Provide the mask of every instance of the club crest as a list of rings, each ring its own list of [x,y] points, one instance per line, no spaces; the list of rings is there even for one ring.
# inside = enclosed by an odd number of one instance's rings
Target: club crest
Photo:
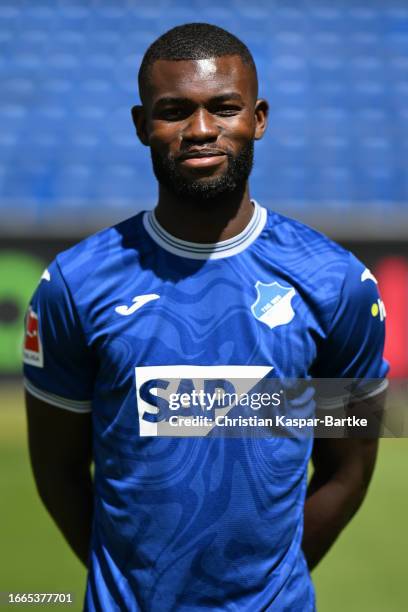
[[[275,281],[272,283],[268,284],[257,281],[255,285],[257,292],[257,298],[250,308],[255,318],[264,323],[271,329],[280,325],[284,325],[290,322],[293,318],[295,314],[291,304],[292,299],[296,293],[294,287],[286,287],[281,285]]]

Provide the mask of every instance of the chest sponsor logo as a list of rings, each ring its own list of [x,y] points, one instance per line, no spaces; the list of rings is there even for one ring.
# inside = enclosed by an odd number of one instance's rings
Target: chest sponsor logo
[[[160,296],[156,294],[147,294],[145,295],[135,296],[132,301],[133,303],[131,306],[121,305],[115,308],[115,312],[123,316],[128,316],[132,314],[146,304],[151,301],[159,299]]]
[[[294,288],[290,286],[286,287],[275,281],[269,284],[263,283],[257,280],[255,287],[257,294],[257,298],[250,308],[255,318],[264,323],[271,329],[281,325],[285,325],[292,321],[295,314],[291,302],[296,292]]]
[[[209,414],[215,409],[218,416],[222,417],[234,409],[236,403],[235,395],[248,393],[266,378],[274,368],[270,366],[227,365],[207,366],[185,365],[168,365],[164,366],[144,366],[135,368],[135,374],[137,406],[140,436],[155,436],[160,435],[160,424],[169,420],[172,414],[179,414],[171,401],[176,397],[182,402],[184,397],[192,398],[193,405],[185,406],[182,411],[187,413],[194,408],[198,413]],[[215,400],[220,394],[223,398],[227,396],[229,400],[221,405]]]
[[[26,323],[25,336],[23,350],[23,359],[24,363],[37,367],[43,367],[43,352],[39,329],[38,316],[30,306],[26,316]]]

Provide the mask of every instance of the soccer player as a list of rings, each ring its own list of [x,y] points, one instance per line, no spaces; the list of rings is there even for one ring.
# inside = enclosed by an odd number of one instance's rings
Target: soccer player
[[[384,323],[375,279],[353,255],[307,226],[267,210],[250,197],[248,183],[253,161],[254,142],[264,135],[269,104],[258,96],[257,72],[250,52],[239,39],[222,29],[208,24],[185,24],[166,32],[147,49],[138,74],[141,105],[131,109],[139,140],[149,148],[159,191],[157,206],[90,237],[57,256],[45,272],[28,308],[24,363],[31,460],[40,497],[74,551],[89,569],[84,609],[91,611],[239,610],[314,611],[315,597],[309,571],[318,563],[361,504],[372,474],[377,450],[375,439],[315,439],[306,436],[253,438],[154,436],[162,407],[152,399],[169,372],[174,377],[222,378],[226,367],[239,378],[263,368],[282,378],[368,378],[378,380],[369,393],[377,400],[383,393],[387,365],[383,360]],[[312,456],[315,473],[307,490],[307,465]],[[155,409],[145,409],[150,397]]]

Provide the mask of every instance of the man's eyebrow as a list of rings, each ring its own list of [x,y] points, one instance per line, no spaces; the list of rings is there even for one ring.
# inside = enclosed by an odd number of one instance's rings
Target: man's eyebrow
[[[217,103],[233,100],[242,102],[243,100],[241,95],[237,92],[227,92],[223,94],[222,94],[211,99],[211,102],[219,102]]]
[[[191,104],[192,100],[188,98],[184,97],[179,97],[165,96],[158,99],[154,105],[154,108],[173,105],[183,105]],[[243,102],[242,97],[238,92],[227,92],[220,95],[212,97],[208,102],[211,104],[216,103],[220,103],[232,100]]]
[[[177,105],[190,103],[192,102],[188,98],[178,97],[165,96],[165,97],[160,98],[155,102],[154,106],[155,108],[168,105]]]

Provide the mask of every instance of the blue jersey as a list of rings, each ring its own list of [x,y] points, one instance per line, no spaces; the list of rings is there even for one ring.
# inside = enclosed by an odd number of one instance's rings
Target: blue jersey
[[[313,588],[301,546],[307,470],[312,444],[311,438],[257,438],[161,437],[151,435],[152,418],[145,414],[140,393],[141,380],[158,379],[170,365],[176,373],[192,367],[216,373],[228,365],[240,375],[255,368],[273,369],[275,376],[299,378],[317,377],[384,378],[388,365],[383,361],[384,313],[374,277],[352,254],[305,225],[269,211],[254,203],[253,218],[239,236],[214,244],[198,244],[176,239],[160,226],[153,212],[144,212],[96,234],[57,256],[44,274],[27,312],[27,333],[24,354],[25,385],[33,395],[59,408],[80,412],[92,411],[93,427],[95,509],[85,609],[111,611],[227,610],[232,611],[285,610],[306,612],[315,609]]]

